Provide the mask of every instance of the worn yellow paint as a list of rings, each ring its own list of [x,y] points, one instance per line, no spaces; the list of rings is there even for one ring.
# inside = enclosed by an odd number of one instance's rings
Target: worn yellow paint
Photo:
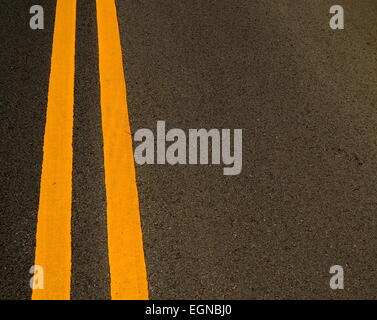
[[[122,54],[116,8],[114,0],[97,0],[97,14],[99,49],[100,86],[101,96],[102,124],[103,131],[105,176],[107,203],[108,245],[112,299],[148,299],[148,288],[142,238],[138,196],[133,155],[132,143],[126,98],[126,88],[123,69]]]
[[[65,300],[70,298],[71,258],[71,211],[72,157],[73,110],[74,98],[74,69],[76,12],[76,0],[57,0],[49,88],[43,154],[43,158],[36,240],[35,264],[43,267],[44,273],[44,289],[33,289],[32,300],[48,300],[52,299]]]

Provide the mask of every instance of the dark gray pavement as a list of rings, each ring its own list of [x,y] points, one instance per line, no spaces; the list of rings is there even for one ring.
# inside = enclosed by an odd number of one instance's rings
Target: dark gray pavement
[[[117,4],[126,75],[128,102],[132,131],[142,128],[155,129],[157,120],[165,120],[168,128],[243,128],[243,170],[239,176],[223,176],[221,166],[148,165],[136,166],[150,297],[156,299],[377,299],[377,293],[377,110],[377,4],[374,0],[343,1],[346,17],[345,31],[332,31],[328,25],[331,1],[215,0],[126,0],[118,0]],[[0,73],[1,187],[0,198],[0,299],[30,299],[29,270],[34,258],[35,235],[55,1],[39,1],[46,11],[46,30],[33,32],[28,26],[30,1],[0,1],[1,23]],[[79,1],[76,66],[73,198],[73,231],[72,299],[105,299],[109,297],[101,132],[98,96],[98,59],[94,1]],[[334,291],[329,288],[329,268],[335,264],[343,265],[345,272],[345,289]]]
[[[38,1],[45,9],[45,30],[36,32],[31,30],[29,26],[29,8],[36,3],[28,0],[22,1],[0,0],[0,37],[1,41],[0,52],[0,128],[1,132],[0,155],[0,179],[1,183],[0,200],[0,260],[1,264],[0,281],[0,299],[27,299],[31,293],[29,285],[30,276],[29,271],[34,262],[34,253],[36,224],[39,196],[39,187],[41,171],[43,139],[50,67],[50,62],[55,10],[55,1]]]
[[[71,299],[105,299],[110,297],[109,280],[110,282],[107,248],[106,211],[106,197],[104,179],[103,144],[100,102],[98,59],[98,46],[96,14],[96,6],[95,1],[78,1],[77,10],[75,82],[74,131],[73,149],[74,159],[72,180],[73,184],[72,217],[72,272]]]

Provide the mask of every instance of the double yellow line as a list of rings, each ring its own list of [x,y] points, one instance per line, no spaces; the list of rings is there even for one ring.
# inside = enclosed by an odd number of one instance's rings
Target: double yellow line
[[[148,289],[144,256],[136,180],[129,123],[120,39],[116,8],[114,0],[97,0],[97,18],[99,49],[100,89],[103,137],[104,141],[104,158],[107,210],[108,252],[109,258],[111,295],[111,299],[148,299]],[[76,0],[57,0],[46,122],[36,241],[35,265],[40,265],[44,272],[44,289],[33,288],[32,299],[37,300],[53,299],[66,300],[70,299],[71,280],[71,211],[72,189],[72,144],[73,122],[75,53],[76,5]]]

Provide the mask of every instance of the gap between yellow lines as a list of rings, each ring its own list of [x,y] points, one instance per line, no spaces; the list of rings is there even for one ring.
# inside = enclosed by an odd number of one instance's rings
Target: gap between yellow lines
[[[132,142],[126,98],[126,86],[124,77],[121,46],[116,8],[114,0],[97,0],[97,15],[99,50],[100,87],[104,149],[105,178],[107,205],[108,245],[112,299],[148,299],[148,288],[142,238],[138,196],[134,164]]]
[[[76,11],[76,0],[57,0],[55,26],[52,53],[44,143],[44,148],[41,181],[36,241],[35,264],[43,267],[44,273],[44,289],[33,289],[32,300],[48,300],[52,299],[63,300],[70,299],[71,255],[71,196],[73,111],[74,97],[74,67],[75,45]]]

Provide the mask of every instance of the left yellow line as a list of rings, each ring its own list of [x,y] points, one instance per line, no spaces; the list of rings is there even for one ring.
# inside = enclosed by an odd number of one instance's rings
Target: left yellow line
[[[51,64],[45,132],[39,206],[36,239],[35,265],[42,266],[44,273],[44,289],[33,288],[32,300],[65,300],[70,299],[71,255],[71,201],[72,169],[72,143],[73,121],[74,87],[74,71],[76,12],[76,0],[59,0],[57,2]]]

